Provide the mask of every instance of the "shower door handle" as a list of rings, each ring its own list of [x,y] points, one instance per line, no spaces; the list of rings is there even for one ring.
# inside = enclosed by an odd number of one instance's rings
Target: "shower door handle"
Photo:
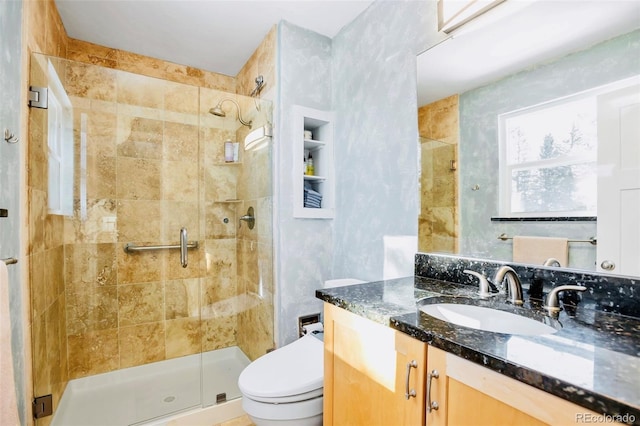
[[[187,231],[185,227],[183,227],[180,231],[180,261],[183,268],[186,268],[188,263],[187,262],[187,252],[188,240]]]

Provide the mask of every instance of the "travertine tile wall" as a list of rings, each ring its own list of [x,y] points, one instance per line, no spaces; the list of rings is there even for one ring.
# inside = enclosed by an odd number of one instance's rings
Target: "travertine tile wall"
[[[23,255],[23,276],[31,294],[29,330],[26,335],[31,337],[31,351],[25,355],[25,365],[32,367],[32,377],[27,378],[34,389],[27,389],[28,397],[51,394],[56,407],[68,380],[67,350],[65,333],[66,327],[64,277],[63,219],[47,213],[47,172],[46,141],[46,127],[42,125],[45,111],[27,108],[27,91],[30,80],[35,82],[44,77],[43,72],[36,67],[30,67],[31,52],[40,52],[59,57],[66,56],[67,37],[53,0],[25,0],[23,4],[23,54],[22,62],[24,71],[22,113],[26,127],[20,130],[26,147],[24,168],[26,176],[26,187],[22,188],[24,204],[22,211],[27,212],[24,227],[27,238]],[[37,421],[37,425],[47,425],[52,421],[50,416]],[[34,422],[30,412],[26,414],[28,425]],[[35,74],[30,75],[30,68]]]
[[[262,321],[258,327],[243,325],[254,332],[243,340],[243,349],[253,359],[273,346],[273,293],[271,227],[271,192],[259,191],[259,236],[248,245],[236,238],[237,214],[245,204],[213,202],[238,197],[234,190],[245,167],[254,181],[270,187],[270,162],[261,162],[267,169],[260,172],[246,165],[220,166],[221,142],[227,138],[241,140],[231,125],[206,124],[214,117],[206,112],[214,100],[199,105],[199,88],[213,89],[217,101],[226,92],[236,92],[236,80],[246,81],[247,93],[254,89],[255,72],[263,74],[270,87],[275,87],[275,26],[237,78],[197,69],[67,38],[53,0],[37,1],[26,0],[24,8],[27,47],[23,55],[24,69],[32,69],[33,76],[25,75],[24,86],[44,76],[44,71],[29,66],[31,51],[78,60],[60,74],[75,83],[71,94],[78,119],[83,111],[92,143],[87,145],[87,220],[66,220],[46,213],[46,132],[41,111],[22,108],[31,129],[26,165],[27,185],[25,190],[28,236],[25,257],[32,297],[31,329],[33,354],[25,354],[26,363],[34,365],[34,395],[53,393],[55,410],[69,378],[237,344],[238,314],[243,311]],[[183,218],[188,222],[190,240],[200,241],[200,254],[190,251],[190,267],[184,271],[178,264],[177,253],[161,253],[141,257],[124,254],[123,244],[130,241],[174,242]],[[238,279],[238,275],[260,279],[261,304],[243,297],[237,291],[259,286],[257,281]],[[158,86],[159,92],[141,94],[137,89],[141,82]],[[260,256],[236,257],[243,246],[255,252],[257,240]],[[210,170],[227,168],[220,176],[211,175]],[[45,417],[36,422],[47,426],[53,417]],[[141,74],[163,80],[142,80]],[[131,71],[141,75],[119,73],[114,70]],[[252,102],[240,99],[243,109]],[[199,119],[204,123],[198,131],[196,124]]]
[[[428,252],[439,252],[454,253],[458,252],[458,170],[451,170],[451,160],[457,163],[458,153],[459,132],[458,107],[458,95],[454,95],[419,108],[418,116],[421,151],[421,206],[419,218],[419,251]]]
[[[172,289],[173,279],[180,278],[180,284],[187,286],[185,279],[201,277],[196,254],[192,254],[189,269],[179,274],[168,265],[172,254],[167,252],[128,254],[122,249],[127,242],[142,244],[164,244],[176,242],[180,226],[188,226],[192,239],[199,240],[197,169],[192,164],[198,164],[198,89],[160,80],[86,64],[65,61],[65,86],[74,106],[75,139],[76,157],[81,156],[81,132],[86,136],[86,177],[80,167],[76,167],[76,188],[86,179],[86,208],[77,200],[74,218],[65,218],[65,280],[67,291],[67,331],[70,379],[164,359],[189,350],[182,347],[196,344],[182,341],[178,329],[195,329],[199,352],[199,323],[197,299],[194,315],[178,323],[174,309],[165,305],[165,291]],[[186,190],[175,195],[164,188],[182,184]],[[194,153],[179,159],[175,152]],[[87,211],[83,219],[82,208]]]
[[[252,231],[243,223],[237,236],[238,274],[238,291],[242,296],[243,309],[239,311],[237,341],[240,348],[253,360],[274,347],[274,295],[275,291],[273,265],[273,225],[272,144],[267,144],[258,149],[244,152],[244,159],[238,179],[238,197],[244,202],[237,206],[239,216],[245,213],[249,207],[253,207],[256,215],[256,226]],[[237,92],[248,96],[255,87],[255,78],[259,75],[263,76],[265,84],[261,93],[262,97],[276,90],[276,45],[277,27],[274,26],[237,76]],[[254,128],[265,123],[266,118],[272,116],[269,103],[262,104],[260,112],[256,111],[254,101],[244,102],[243,110],[251,111],[254,122]],[[238,140],[243,141],[249,129],[243,126],[237,133]]]
[[[137,74],[180,83],[232,92],[236,92],[236,78],[213,72],[199,69],[125,51],[98,45],[84,41],[69,38],[66,58],[72,60],[130,72]]]
[[[255,87],[255,78],[262,74],[265,84],[261,93],[262,95],[275,89],[277,83],[275,66],[276,62],[277,26],[273,26],[261,43],[240,71],[236,77],[236,93],[249,96]]]

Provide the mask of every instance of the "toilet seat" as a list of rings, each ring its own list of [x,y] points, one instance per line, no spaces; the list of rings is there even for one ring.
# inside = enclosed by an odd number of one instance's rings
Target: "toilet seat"
[[[323,342],[310,334],[267,354],[257,359],[244,369],[238,380],[239,389],[245,397],[257,401],[276,404],[304,401],[323,395]]]

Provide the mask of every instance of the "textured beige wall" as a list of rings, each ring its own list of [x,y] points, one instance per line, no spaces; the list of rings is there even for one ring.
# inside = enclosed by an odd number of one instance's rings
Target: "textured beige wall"
[[[439,252],[456,253],[458,249],[458,170],[451,170],[451,160],[457,163],[458,153],[459,132],[458,117],[458,95],[454,95],[419,108],[418,113],[419,132],[421,140],[421,209],[419,219],[419,250],[425,252]]]

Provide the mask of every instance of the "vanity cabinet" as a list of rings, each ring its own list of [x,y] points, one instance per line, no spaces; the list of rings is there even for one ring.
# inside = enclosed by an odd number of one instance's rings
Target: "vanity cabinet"
[[[293,174],[294,208],[294,217],[301,218],[330,219],[334,217],[335,207],[335,199],[334,190],[335,186],[334,169],[333,131],[334,120],[332,112],[319,110],[295,105],[292,112],[293,122],[293,133],[291,150],[294,162],[292,169]],[[304,192],[305,185],[322,196],[321,208],[309,207],[304,207]],[[310,175],[306,171],[304,165],[310,154],[312,156],[314,172]],[[312,137],[307,137],[309,132]]]
[[[367,425],[424,425],[426,344],[390,328],[354,314],[325,302],[324,315],[325,332],[324,337],[324,365],[325,371],[324,394],[324,426]],[[409,393],[416,395],[406,397],[408,384]]]
[[[605,417],[585,408],[447,352],[424,343],[396,330],[354,314],[329,303],[324,303],[324,333],[324,426],[364,425],[399,426],[425,425],[430,426],[499,426],[577,425]],[[428,409],[435,402],[439,408]],[[407,384],[411,395],[407,400]]]
[[[426,379],[428,391],[426,405],[435,402],[438,406],[437,410],[427,408],[426,421],[427,426],[464,425],[490,426],[509,425],[530,426],[584,424],[587,416],[603,417],[594,412],[481,366],[439,349],[429,346]],[[433,377],[435,370],[438,377]]]

